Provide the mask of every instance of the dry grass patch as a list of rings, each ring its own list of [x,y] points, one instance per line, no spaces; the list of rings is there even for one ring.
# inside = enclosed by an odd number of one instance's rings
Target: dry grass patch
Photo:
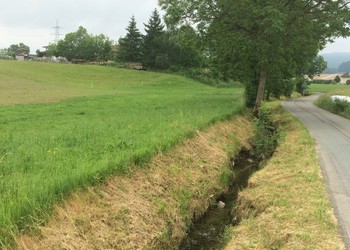
[[[344,248],[338,229],[331,205],[328,199],[314,147],[314,143],[304,127],[279,106],[274,108],[273,117],[285,133],[285,137],[278,147],[272,158],[261,171],[255,173],[249,181],[248,188],[240,192],[235,215],[241,222],[237,227],[231,228],[232,238],[226,249],[340,249]]]
[[[222,181],[221,174],[229,172],[229,156],[235,154],[243,147],[249,148],[252,135],[252,129],[249,120],[243,117],[237,117],[232,120],[218,123],[203,132],[197,132],[193,138],[186,140],[179,146],[166,153],[157,155],[148,165],[129,176],[118,176],[109,180],[103,185],[76,193],[61,206],[56,208],[55,215],[47,225],[40,227],[36,235],[20,237],[17,241],[18,249],[168,249],[177,248],[193,218],[204,213],[210,204],[227,188],[227,184]]]

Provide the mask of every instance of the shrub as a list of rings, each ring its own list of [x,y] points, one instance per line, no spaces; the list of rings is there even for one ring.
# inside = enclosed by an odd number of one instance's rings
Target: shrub
[[[278,139],[279,139],[279,135],[278,131],[276,127],[272,122],[271,113],[269,109],[261,107],[259,111],[258,117],[255,121],[255,130],[254,141],[256,149],[257,155],[263,159],[267,158],[272,155],[277,145]]]

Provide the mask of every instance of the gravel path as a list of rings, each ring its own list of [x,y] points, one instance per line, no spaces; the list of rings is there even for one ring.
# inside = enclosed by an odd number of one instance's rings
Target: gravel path
[[[350,250],[350,120],[341,117],[316,107],[313,103],[321,94],[316,94],[311,96],[284,102],[283,106],[301,121],[310,132],[313,138],[316,140],[318,153],[324,177],[327,184],[328,191],[335,208],[336,214],[340,224],[346,248]]]

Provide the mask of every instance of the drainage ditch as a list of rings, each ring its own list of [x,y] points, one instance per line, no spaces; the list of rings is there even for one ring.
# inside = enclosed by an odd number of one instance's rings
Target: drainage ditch
[[[184,250],[200,250],[219,249],[223,248],[225,244],[224,237],[225,228],[231,224],[238,224],[238,221],[233,221],[232,214],[232,210],[235,205],[239,191],[246,187],[247,187],[249,178],[253,172],[258,170],[263,161],[271,157],[277,145],[277,142],[280,136],[276,127],[272,122],[270,112],[268,109],[260,109],[259,116],[255,121],[256,131],[254,138],[255,144],[254,150],[251,151],[243,150],[235,157],[233,167],[234,178],[229,188],[228,192],[224,194],[218,199],[216,204],[209,208],[207,212],[198,220],[192,223],[187,236],[181,243],[179,249]],[[225,203],[224,207],[221,206]]]
[[[184,250],[192,250],[219,249],[224,246],[223,240],[225,228],[232,223],[232,210],[236,200],[239,191],[247,186],[250,175],[259,168],[260,162],[252,151],[242,150],[237,157],[235,157],[233,169],[235,176],[229,188],[229,191],[221,195],[217,200],[216,204],[210,207],[206,213],[197,221],[194,222],[191,227],[186,238],[182,242],[179,249]],[[219,208],[223,203],[225,204],[223,208]]]

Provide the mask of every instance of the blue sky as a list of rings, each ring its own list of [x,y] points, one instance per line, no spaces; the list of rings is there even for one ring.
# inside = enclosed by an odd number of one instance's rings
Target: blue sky
[[[96,35],[101,34],[105,34],[111,39],[116,41],[126,33],[125,28],[127,27],[132,15],[135,16],[140,31],[143,32],[143,23],[147,23],[152,11],[157,7],[157,0],[52,0],[9,0],[3,6],[0,17],[0,48],[7,48],[12,44],[16,44],[22,42],[30,47],[32,53],[53,41],[55,31],[53,28],[56,24],[57,19],[61,28],[60,33],[64,34],[76,31],[80,25],[87,29],[89,33]],[[350,39],[337,39],[335,43],[328,45],[322,53],[339,52],[350,52]]]

